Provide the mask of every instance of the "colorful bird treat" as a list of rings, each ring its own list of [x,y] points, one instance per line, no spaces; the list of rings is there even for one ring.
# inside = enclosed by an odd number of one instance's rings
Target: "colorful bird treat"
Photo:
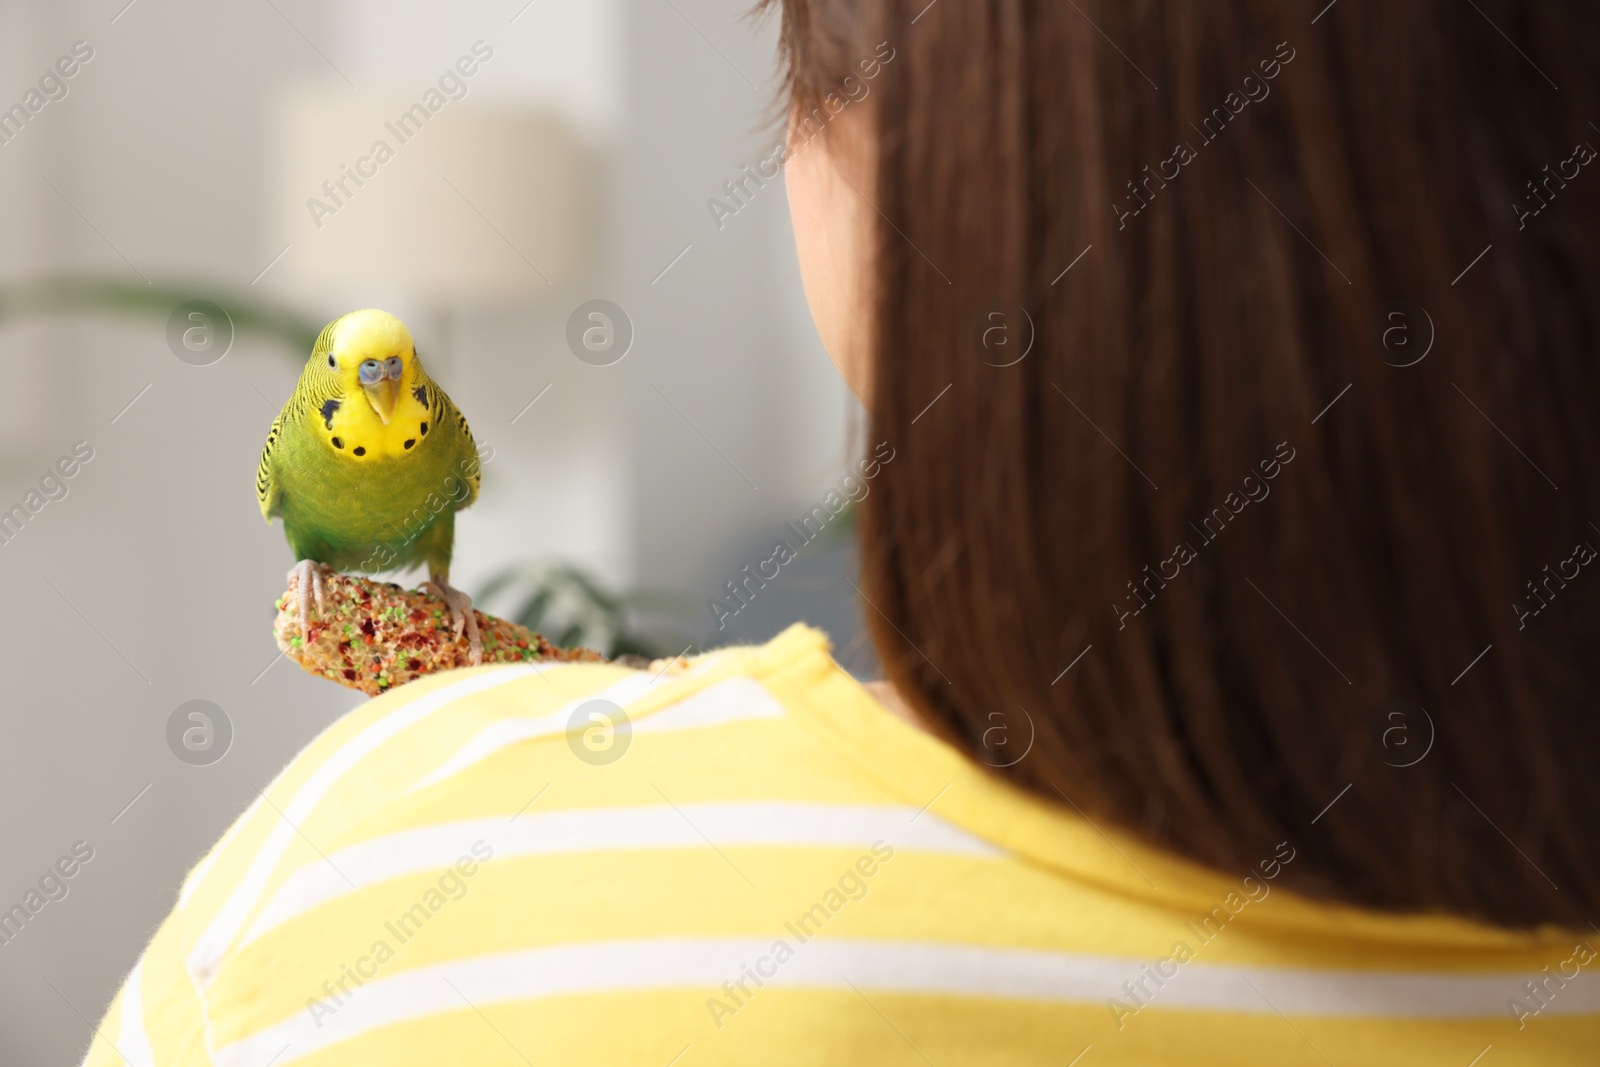
[[[299,610],[298,575],[291,574],[287,591],[278,601],[274,630],[279,648],[306,671],[374,696],[427,674],[471,665],[469,640],[455,635],[449,607],[438,596],[356,576],[332,573],[322,579],[323,602],[308,625],[309,639],[303,637]],[[483,652],[482,663],[605,661],[599,653],[585,648],[558,649],[539,634],[511,622],[475,611]]]

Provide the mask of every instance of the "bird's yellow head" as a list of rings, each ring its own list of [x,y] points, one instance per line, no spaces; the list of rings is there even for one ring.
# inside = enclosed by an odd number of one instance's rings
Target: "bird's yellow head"
[[[328,372],[336,377],[342,394],[349,397],[363,396],[384,425],[389,424],[401,399],[418,375],[417,359],[413,340],[406,326],[393,315],[379,309],[364,309],[345,314],[330,326],[326,353],[323,357]]]

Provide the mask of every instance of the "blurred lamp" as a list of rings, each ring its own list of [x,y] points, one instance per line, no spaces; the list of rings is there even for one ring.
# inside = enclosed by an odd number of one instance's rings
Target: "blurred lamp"
[[[457,99],[432,109],[422,100],[375,101],[341,87],[301,89],[282,99],[278,113],[277,178],[271,190],[277,217],[277,249],[286,246],[276,282],[325,293],[358,289],[399,292],[439,307],[458,308],[502,304],[550,293],[585,274],[595,245],[592,165],[584,142],[568,124],[550,113]]]

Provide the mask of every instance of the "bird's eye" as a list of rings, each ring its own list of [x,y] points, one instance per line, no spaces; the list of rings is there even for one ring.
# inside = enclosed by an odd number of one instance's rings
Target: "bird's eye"
[[[359,378],[362,384],[375,384],[383,379],[385,375],[383,364],[375,360],[366,360],[361,363],[359,369]]]
[[[402,375],[402,360],[398,356],[388,358],[385,363],[388,376],[394,380],[399,381]]]
[[[336,367],[336,362],[335,357],[331,352],[328,356],[328,366],[332,368]]]

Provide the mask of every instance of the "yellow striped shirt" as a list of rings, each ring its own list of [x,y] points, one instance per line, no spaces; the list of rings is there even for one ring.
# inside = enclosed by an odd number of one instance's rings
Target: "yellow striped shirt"
[[[336,723],[298,756],[187,878],[178,901],[112,1004],[87,1053],[87,1065],[259,1067],[440,1064],[787,1065],[1139,1064],[1413,1065],[1596,1064],[1600,1057],[1600,959],[1578,935],[1519,936],[1444,917],[1391,917],[1316,904],[1274,887],[1298,848],[1289,841],[1236,878],[1202,870],[1009,787],[947,746],[892,717],[831,660],[822,634],[795,626],[765,646],[709,653],[682,672],[654,675],[601,664],[498,666],[431,676],[373,701]]]

